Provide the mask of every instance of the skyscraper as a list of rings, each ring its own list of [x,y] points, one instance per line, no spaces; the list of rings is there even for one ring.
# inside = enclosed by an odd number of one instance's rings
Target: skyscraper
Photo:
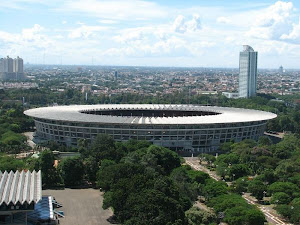
[[[244,48],[242,52],[240,52],[239,65],[239,97],[242,98],[248,98],[256,95],[257,83],[257,52],[255,52],[251,46],[245,45],[242,47]]]
[[[283,66],[280,66],[278,72],[281,74],[283,74]]]
[[[14,59],[13,63],[14,67],[14,71],[13,72],[19,73],[23,73],[23,59],[18,56],[18,57]]]
[[[15,59],[13,59],[8,56],[5,58],[1,58],[0,61],[0,79],[3,80],[22,80],[25,78],[23,68],[23,59],[18,57]]]

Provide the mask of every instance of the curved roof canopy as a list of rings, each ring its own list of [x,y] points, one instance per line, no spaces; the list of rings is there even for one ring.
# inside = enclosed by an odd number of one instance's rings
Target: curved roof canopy
[[[46,107],[31,109],[24,112],[27,115],[34,118],[62,121],[107,124],[153,124],[205,124],[228,123],[249,122],[256,121],[269,120],[277,117],[277,115],[269,112],[237,108],[232,108],[209,106],[183,105],[140,104],[107,104],[103,105],[78,105],[62,106]],[[95,111],[104,111],[106,110],[153,110],[158,111],[156,110],[172,111],[170,110],[213,112],[217,115],[183,116],[156,117],[144,116],[127,116],[105,115],[86,114],[86,111],[90,112]]]
[[[243,51],[252,52],[255,50],[250,46],[248,45],[243,45],[243,49],[244,47]]]

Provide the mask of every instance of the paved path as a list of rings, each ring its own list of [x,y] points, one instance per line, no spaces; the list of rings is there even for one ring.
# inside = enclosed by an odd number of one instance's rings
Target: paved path
[[[250,204],[255,205],[264,213],[264,214],[268,222],[275,225],[291,225],[293,224],[286,223],[277,215],[272,212],[265,206],[263,206],[257,203],[252,197],[245,194],[241,196]],[[222,179],[213,171],[211,171],[205,167],[199,164],[199,162],[198,158],[194,157],[187,157],[185,158],[186,164],[190,165],[193,169],[205,172],[205,173],[209,174],[210,177],[217,181],[219,181]],[[231,183],[229,182],[225,182],[229,185],[231,185]]]
[[[60,211],[64,211],[65,218],[60,218],[60,224],[63,225],[108,225],[112,224],[106,220],[113,214],[111,210],[106,210],[102,209],[103,198],[102,194],[99,190],[95,189],[66,189],[62,190],[43,190],[43,195],[50,195],[54,197],[58,203],[62,204],[64,206],[56,210]]]
[[[27,139],[28,146],[30,146],[32,150],[33,150],[36,145],[33,141],[33,133],[35,132],[24,132],[23,135],[24,135],[28,138]]]

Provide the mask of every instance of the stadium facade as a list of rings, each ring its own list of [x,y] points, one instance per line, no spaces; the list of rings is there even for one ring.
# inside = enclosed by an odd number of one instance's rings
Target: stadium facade
[[[91,140],[99,134],[107,134],[113,137],[117,141],[126,141],[130,139],[142,140],[146,140],[158,145],[166,147],[177,151],[198,153],[216,151],[222,143],[232,140],[239,141],[246,139],[252,139],[256,140],[263,135],[267,121],[271,119],[276,118],[276,114],[268,112],[247,109],[189,105],[163,105],[141,104],[129,104],[115,105],[110,104],[106,105],[78,105],[46,107],[27,110],[23,113],[35,119],[36,132],[39,137],[46,140],[51,140],[71,146],[76,146],[79,139],[86,139]]]

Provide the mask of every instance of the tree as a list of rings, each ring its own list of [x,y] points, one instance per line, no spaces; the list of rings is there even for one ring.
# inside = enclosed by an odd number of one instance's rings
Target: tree
[[[189,176],[186,169],[182,167],[177,167],[179,168],[174,169],[170,175],[170,177],[178,189],[182,198],[187,200],[184,208],[186,210],[191,207],[193,201],[194,202],[197,198],[198,194],[197,190],[197,186],[196,184],[192,182],[192,180]]]
[[[280,204],[282,205],[277,205],[275,208],[278,213],[285,217],[290,218],[292,214],[291,206],[284,204]]]
[[[272,143],[271,139],[269,137],[265,136],[261,136],[258,141],[258,145],[261,146],[270,146]]]
[[[247,225],[264,225],[265,221],[266,221],[265,218],[264,214],[259,210],[257,209],[249,209],[248,211],[247,209],[245,216],[245,220]]]
[[[103,159],[107,159],[117,161],[117,162],[126,154],[120,149],[118,149],[116,148],[114,139],[110,136],[105,134],[101,134],[97,136],[93,141],[90,148],[90,155],[94,157],[97,161],[98,162]]]
[[[81,158],[77,157],[69,157],[62,160],[62,161],[59,165],[59,170],[61,171],[62,177],[66,186],[70,186],[79,185],[81,184],[83,180],[84,170],[84,166]]]
[[[273,194],[271,199],[271,203],[274,204],[287,204],[291,201],[291,197],[287,194],[283,192],[277,192]]]
[[[208,181],[203,189],[204,195],[207,200],[211,200],[209,199],[216,197],[220,195],[226,194],[228,190],[225,182],[215,181],[211,179]]]
[[[245,215],[247,211],[247,209],[241,206],[237,206],[230,208],[225,211],[225,214],[224,221],[231,225],[238,225],[245,224],[246,220],[245,219]]]
[[[58,172],[54,166],[54,157],[53,153],[49,150],[45,150],[40,154],[39,161],[39,167],[41,170],[42,174],[42,178],[43,184],[47,187],[51,187],[55,186],[59,183],[61,183],[60,174],[59,176]]]
[[[281,192],[285,193],[290,196],[296,195],[295,194],[300,192],[300,188],[297,185],[290,182],[275,182],[269,186],[268,191],[272,194],[277,192]]]
[[[251,181],[250,182],[248,187],[248,191],[252,193],[251,194],[259,200],[262,200],[264,196],[264,193],[267,189],[266,185],[262,182],[262,181],[255,179]]]
[[[207,225],[213,223],[215,223],[217,220],[216,216],[214,213],[205,211],[200,209],[201,208],[196,207],[192,207],[187,211],[185,213],[188,220],[188,224],[191,225],[196,225],[200,224]]]
[[[234,207],[239,206],[248,208],[249,206],[245,200],[239,195],[230,193],[231,194],[222,194],[217,196],[213,198],[208,201],[208,206],[213,207],[216,213],[224,212],[229,209]]]
[[[239,156],[237,154],[233,153],[228,153],[230,154],[223,154],[219,156],[218,157],[216,161],[216,163],[217,165],[222,164],[230,165],[231,164],[235,164],[239,163]]]
[[[208,174],[204,172],[200,171],[193,170],[189,169],[191,170],[187,170],[187,173],[190,178],[191,178],[193,182],[197,182],[198,183],[203,184],[207,181],[206,180],[210,178]]]
[[[87,178],[88,181],[94,183],[96,182],[97,177],[96,175],[99,169],[99,164],[94,157],[90,156],[89,157],[84,159],[84,165],[85,171]]]
[[[198,156],[200,160],[201,163],[201,159],[202,160],[206,161],[210,166],[211,164],[212,163],[216,161],[216,157],[212,155],[208,154],[202,154]]]
[[[5,171],[10,172],[11,170],[15,172],[15,171],[23,169],[27,168],[26,167],[25,163],[21,160],[16,159],[12,157],[4,155],[5,156],[1,156],[0,154],[0,171],[4,172]]]
[[[227,142],[223,143],[220,147],[221,152],[224,153],[229,153],[231,150],[231,146],[235,143],[231,142]]]
[[[130,152],[127,156],[122,159],[123,162],[132,163],[138,163],[143,165],[148,168],[160,173],[168,174],[175,168],[179,167],[180,165],[180,159],[178,155],[174,152],[166,148],[153,145],[152,145],[147,148],[139,149],[133,152]]]
[[[249,172],[249,167],[245,164],[235,164],[231,166],[229,170],[229,175],[233,178],[239,178],[244,176],[249,175],[250,171]]]
[[[105,191],[110,191],[110,190],[117,181],[123,178],[131,178],[133,175],[138,174],[142,174],[144,171],[144,167],[138,164],[120,163],[116,164],[113,164],[105,166],[107,167],[102,168],[102,163],[100,169],[97,175],[97,185]]]
[[[242,177],[234,181],[231,187],[232,187],[234,192],[237,193],[241,194],[242,192],[246,192],[248,188],[248,183],[249,185],[248,178],[246,177]]]

